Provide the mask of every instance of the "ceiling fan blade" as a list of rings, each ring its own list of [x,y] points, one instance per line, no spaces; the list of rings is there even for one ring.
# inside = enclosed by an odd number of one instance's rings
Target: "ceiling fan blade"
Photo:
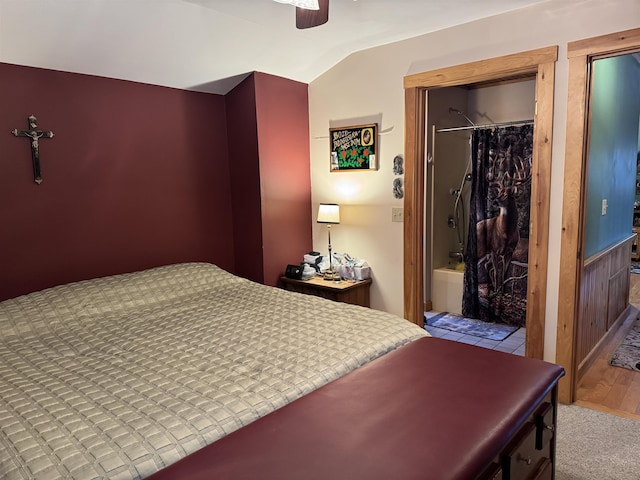
[[[310,10],[296,7],[296,27],[299,29],[303,29],[315,27],[323,24],[328,21],[329,11],[329,0],[318,0],[319,6],[319,10]]]

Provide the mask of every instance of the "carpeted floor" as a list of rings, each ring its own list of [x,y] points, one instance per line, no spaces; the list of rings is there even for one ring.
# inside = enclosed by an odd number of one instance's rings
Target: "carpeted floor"
[[[630,329],[620,344],[613,353],[610,358],[609,362],[611,365],[625,368],[637,371],[640,371],[640,318],[636,318]]]
[[[480,320],[468,318],[446,312],[425,312],[425,321],[426,325],[440,328],[448,330],[491,340],[502,341],[518,329],[518,327],[502,324],[484,322]]]
[[[640,480],[640,422],[576,406],[560,405],[558,412],[556,466],[556,480]]]

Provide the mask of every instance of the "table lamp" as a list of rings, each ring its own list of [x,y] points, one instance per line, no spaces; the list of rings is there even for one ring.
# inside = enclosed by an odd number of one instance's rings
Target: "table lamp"
[[[323,275],[324,280],[338,280],[339,278],[338,274],[333,270],[332,261],[332,251],[330,234],[331,224],[340,224],[340,214],[339,205],[336,204],[320,203],[318,212],[317,223],[327,224],[328,234],[329,267],[329,268]]]

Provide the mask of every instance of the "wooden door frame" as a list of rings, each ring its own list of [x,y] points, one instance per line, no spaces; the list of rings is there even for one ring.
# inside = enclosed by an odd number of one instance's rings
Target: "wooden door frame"
[[[424,281],[425,147],[425,115],[426,93],[429,89],[454,86],[460,86],[536,75],[536,103],[532,175],[526,328],[526,356],[543,359],[544,337],[550,200],[551,159],[554,83],[558,46],[553,46],[406,76],[404,80],[405,98],[405,150],[404,249],[404,318],[423,326],[424,296]]]
[[[569,61],[566,140],[560,263],[558,317],[556,351],[556,362],[564,366],[566,374],[559,384],[559,400],[564,403],[574,402],[577,384],[576,345],[577,321],[579,314],[581,284],[584,260],[583,250],[585,231],[584,223],[586,204],[586,176],[588,121],[588,108],[590,80],[589,75],[591,59],[595,56],[613,56],[640,48],[640,28],[618,33],[600,36],[568,43],[567,53]]]

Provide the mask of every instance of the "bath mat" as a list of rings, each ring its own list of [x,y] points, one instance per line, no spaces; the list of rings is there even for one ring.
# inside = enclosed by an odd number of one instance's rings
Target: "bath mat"
[[[498,341],[502,341],[518,329],[519,327],[502,324],[484,322],[480,320],[468,318],[446,312],[430,315],[429,312],[425,316],[425,321],[426,325],[444,329],[460,333]]]
[[[640,371],[640,319],[636,318],[630,330],[611,356],[609,362],[611,365],[638,371]]]

